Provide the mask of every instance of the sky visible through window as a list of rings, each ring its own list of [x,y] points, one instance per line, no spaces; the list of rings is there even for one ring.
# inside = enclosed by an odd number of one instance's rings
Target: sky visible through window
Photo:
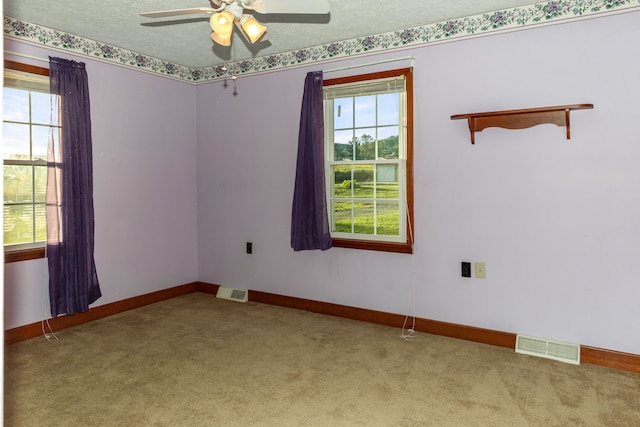
[[[399,105],[399,95],[395,93],[343,98],[334,99],[334,144],[349,144],[354,137],[361,139],[364,134],[379,140],[398,135]]]
[[[54,104],[57,98],[45,93],[4,87],[3,92],[3,147],[4,159],[16,159],[25,160],[46,159],[48,142],[50,131],[49,123],[57,123],[57,108]],[[31,118],[30,115],[30,103],[31,105]],[[33,126],[28,125],[31,121]]]

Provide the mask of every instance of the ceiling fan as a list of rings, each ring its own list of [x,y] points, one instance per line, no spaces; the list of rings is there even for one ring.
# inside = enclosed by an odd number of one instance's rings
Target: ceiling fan
[[[206,13],[212,14],[210,21],[212,30],[211,37],[214,42],[223,46],[230,46],[234,23],[242,34],[252,43],[265,39],[266,28],[247,11],[254,11],[261,14],[329,14],[329,0],[209,0],[212,7],[205,7],[148,12],[140,13],[141,16],[152,18],[159,18],[191,14]]]

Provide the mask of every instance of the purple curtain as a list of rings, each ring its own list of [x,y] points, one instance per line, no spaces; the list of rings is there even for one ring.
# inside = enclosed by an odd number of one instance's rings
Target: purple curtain
[[[324,127],[323,104],[323,79],[322,72],[310,72],[306,76],[302,105],[300,121],[296,175],[292,211],[291,238],[291,246],[295,251],[319,249],[324,250],[329,249],[332,245],[328,222],[325,192],[324,163]]]
[[[58,58],[50,57],[50,92],[60,96],[60,106],[61,128],[58,140],[53,134],[49,142],[48,158],[47,207],[47,252],[49,272],[49,293],[52,318],[62,314],[72,315],[78,312],[85,312],[101,295],[94,260],[94,221],[92,163],[92,144],[88,82],[85,64]]]

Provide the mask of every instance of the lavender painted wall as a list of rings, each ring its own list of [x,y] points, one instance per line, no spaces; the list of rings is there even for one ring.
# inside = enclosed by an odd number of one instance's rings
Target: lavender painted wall
[[[632,13],[456,42],[348,61],[237,79],[237,97],[219,81],[197,87],[198,192],[198,278],[203,281],[397,313],[411,314],[412,268],[415,272],[415,316],[531,335],[639,354],[640,295],[635,260],[640,252],[640,135],[637,131],[639,89],[637,43],[640,38],[640,13]],[[306,71],[406,55],[415,56],[415,256],[333,248],[325,252],[294,253],[289,246],[290,217],[301,92]],[[545,125],[523,130],[487,129],[476,135],[476,146],[471,146],[465,122],[450,120],[451,114],[568,104],[593,102],[595,109],[572,113],[572,140],[566,141],[563,128]],[[486,261],[487,279],[460,278],[460,261]],[[244,254],[245,241],[253,241],[253,255]]]
[[[226,89],[221,82],[195,86],[63,54],[87,63],[92,94],[96,222],[96,262],[104,295],[96,306],[196,280],[411,315],[411,287],[415,269],[415,316],[532,335],[640,354],[639,311],[634,307],[640,296],[633,262],[640,251],[640,170],[633,161],[640,156],[637,97],[640,89],[636,40],[640,38],[640,12],[469,40],[237,79],[237,96],[233,96],[233,81]],[[307,71],[410,55],[415,56],[415,256],[334,248],[325,252],[294,253],[289,246],[290,214],[302,85]],[[595,103],[595,109],[572,113],[572,141],[564,140],[564,129],[546,125],[524,130],[485,129],[471,146],[465,123],[448,119],[451,114],[585,102]],[[47,269],[42,259],[5,265],[5,327],[10,328],[41,320]],[[487,279],[462,279],[458,269],[462,260],[487,262]],[[52,52],[8,40],[5,49],[43,57]],[[254,242],[254,254],[244,254],[246,240]],[[356,70],[367,72],[384,66]]]
[[[93,306],[100,305],[194,281],[197,277],[196,179],[195,166],[196,147],[195,128],[195,86],[95,61],[50,51],[17,42],[5,41],[5,50],[46,58],[49,54],[86,62],[90,84],[94,165],[94,196],[96,231],[96,264],[103,295]],[[42,302],[46,298],[47,272],[45,260],[34,260],[5,265],[5,327],[10,328],[38,321],[49,314],[48,305]],[[19,61],[41,66],[44,64],[17,57]]]

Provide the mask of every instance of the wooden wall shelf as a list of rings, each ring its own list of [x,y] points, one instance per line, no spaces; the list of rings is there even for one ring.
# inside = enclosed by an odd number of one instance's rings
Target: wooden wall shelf
[[[541,124],[549,123],[566,127],[566,137],[570,140],[570,110],[592,109],[594,104],[575,104],[573,105],[553,106],[549,107],[491,112],[460,114],[451,116],[451,120],[467,119],[469,128],[471,135],[471,143],[475,144],[475,132],[479,132],[488,127],[499,127],[507,129],[520,129],[527,128]]]

